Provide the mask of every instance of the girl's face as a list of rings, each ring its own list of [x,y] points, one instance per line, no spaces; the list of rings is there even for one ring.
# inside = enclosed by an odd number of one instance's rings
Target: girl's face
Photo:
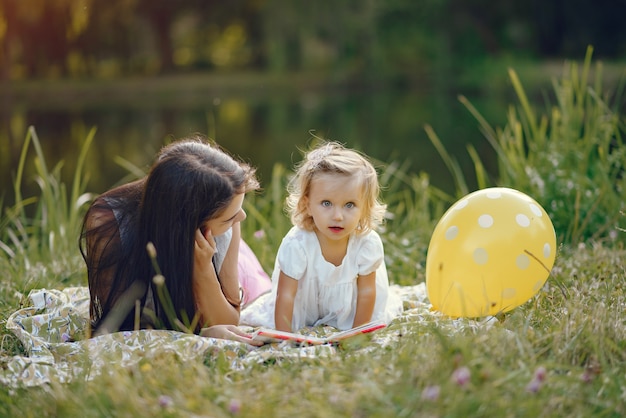
[[[336,242],[345,240],[346,244],[349,236],[358,226],[362,213],[364,201],[362,194],[362,181],[358,176],[330,173],[316,174],[311,182],[309,193],[307,197],[307,212],[313,219],[318,237],[320,241],[324,239]]]
[[[205,234],[208,229],[213,236],[218,236],[223,234],[235,224],[244,220],[247,216],[242,207],[244,199],[244,194],[242,193],[234,196],[234,197],[230,203],[218,216],[207,221],[203,226],[203,234]]]

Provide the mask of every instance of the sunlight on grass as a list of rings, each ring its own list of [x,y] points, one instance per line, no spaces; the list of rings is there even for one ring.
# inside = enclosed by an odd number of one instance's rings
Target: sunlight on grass
[[[364,343],[344,347],[334,356],[314,358],[287,358],[253,364],[244,370],[232,369],[232,353],[224,352],[200,362],[183,362],[172,352],[131,367],[111,366],[105,374],[67,383],[54,381],[42,388],[0,388],[0,416],[129,416],[400,416],[621,416],[626,414],[624,395],[626,384],[626,336],[623,232],[615,230],[624,200],[623,120],[601,91],[600,80],[588,87],[590,52],[581,72],[573,65],[561,80],[554,80],[555,102],[544,116],[530,105],[513,70],[509,73],[520,104],[509,108],[507,126],[494,129],[467,100],[460,99],[479,122],[484,135],[499,156],[498,178],[489,178],[474,147],[468,147],[481,187],[495,185],[515,188],[537,199],[548,211],[558,231],[560,250],[550,278],[535,298],[508,313],[498,316],[491,327],[446,333],[434,316],[390,324],[392,341],[373,350]],[[0,313],[3,324],[30,290],[37,287],[60,288],[86,285],[86,273],[77,245],[82,217],[92,195],[87,193],[88,175],[83,162],[96,131],[92,130],[84,141],[70,190],[58,180],[63,162],[49,169],[33,127],[24,142],[14,186],[16,205],[1,208],[0,227]],[[408,163],[392,161],[381,165],[380,176],[388,212],[382,233],[391,282],[410,286],[424,281],[426,253],[433,228],[446,209],[469,189],[433,129],[427,128],[428,133],[456,180],[457,196],[449,196],[431,185],[427,173],[408,173]],[[278,164],[263,191],[246,198],[247,219],[242,225],[242,233],[267,271],[271,271],[278,246],[291,225],[284,211],[285,187],[291,171]],[[23,166],[29,158],[35,161],[40,195],[21,196]],[[17,338],[3,329],[0,350],[3,359],[24,353]]]

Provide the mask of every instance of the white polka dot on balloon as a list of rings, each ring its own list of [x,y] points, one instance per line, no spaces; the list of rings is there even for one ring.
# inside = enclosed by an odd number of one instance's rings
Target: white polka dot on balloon
[[[528,268],[530,264],[530,260],[528,256],[525,254],[520,254],[516,259],[516,266],[521,269],[523,270]]]
[[[540,217],[542,216],[542,212],[541,208],[536,205],[531,203],[529,206],[531,211],[535,216]]]
[[[455,238],[458,234],[458,227],[456,226],[452,226],[447,230],[445,235],[446,239],[451,240]]]
[[[543,248],[543,252],[544,258],[550,258],[551,254],[551,246],[549,243],[545,243]]]
[[[478,222],[480,226],[484,228],[488,228],[492,226],[494,221],[492,216],[488,214],[483,214],[478,218]]]
[[[524,214],[517,214],[515,219],[516,219],[517,224],[522,227],[528,227],[530,224],[530,219]]]
[[[466,207],[468,203],[468,200],[462,200],[458,202],[458,203],[454,209],[456,210],[460,210]]]
[[[476,248],[473,254],[473,258],[476,264],[481,265],[483,265],[487,263],[489,258],[488,255],[487,251],[483,248]]]

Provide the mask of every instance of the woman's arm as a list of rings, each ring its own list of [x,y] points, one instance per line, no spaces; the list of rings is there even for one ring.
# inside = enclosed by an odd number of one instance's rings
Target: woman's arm
[[[281,271],[280,271],[278,280],[275,313],[275,326],[277,330],[290,332],[292,331],[291,327],[295,297],[297,292],[298,285],[298,281],[288,276]]]
[[[376,271],[366,275],[359,275],[357,279],[357,293],[356,310],[353,327],[359,326],[371,321],[376,298]]]
[[[200,315],[200,323],[201,327],[209,327],[214,325],[227,324],[237,325],[239,321],[239,309],[238,284],[233,302],[236,302],[236,306],[230,303],[224,292],[229,291],[233,284],[229,283],[226,289],[224,290],[218,279],[213,263],[212,258],[216,250],[216,244],[209,230],[204,236],[199,229],[196,231],[194,255],[193,280],[193,291],[195,296],[197,313]]]
[[[219,274],[219,279],[221,283],[222,290],[227,300],[228,300],[232,303],[230,304],[239,306],[241,302],[238,265],[239,253],[239,249],[241,238],[240,223],[234,223],[231,229],[232,233],[230,243],[225,255]]]

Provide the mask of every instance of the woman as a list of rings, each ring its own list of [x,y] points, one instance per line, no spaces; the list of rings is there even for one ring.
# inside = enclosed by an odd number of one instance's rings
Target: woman
[[[259,185],[253,168],[232,158],[216,146],[207,144],[201,137],[192,137],[174,142],[162,149],[146,177],[106,192],[94,201],[85,216],[81,238],[81,250],[87,266],[90,295],[90,315],[94,334],[141,328],[161,328],[190,331],[206,336],[230,339],[254,344],[237,326],[239,318],[241,298],[237,267],[240,242],[240,223],[247,216],[242,208],[245,193],[258,189]],[[258,278],[269,282],[267,276]]]

